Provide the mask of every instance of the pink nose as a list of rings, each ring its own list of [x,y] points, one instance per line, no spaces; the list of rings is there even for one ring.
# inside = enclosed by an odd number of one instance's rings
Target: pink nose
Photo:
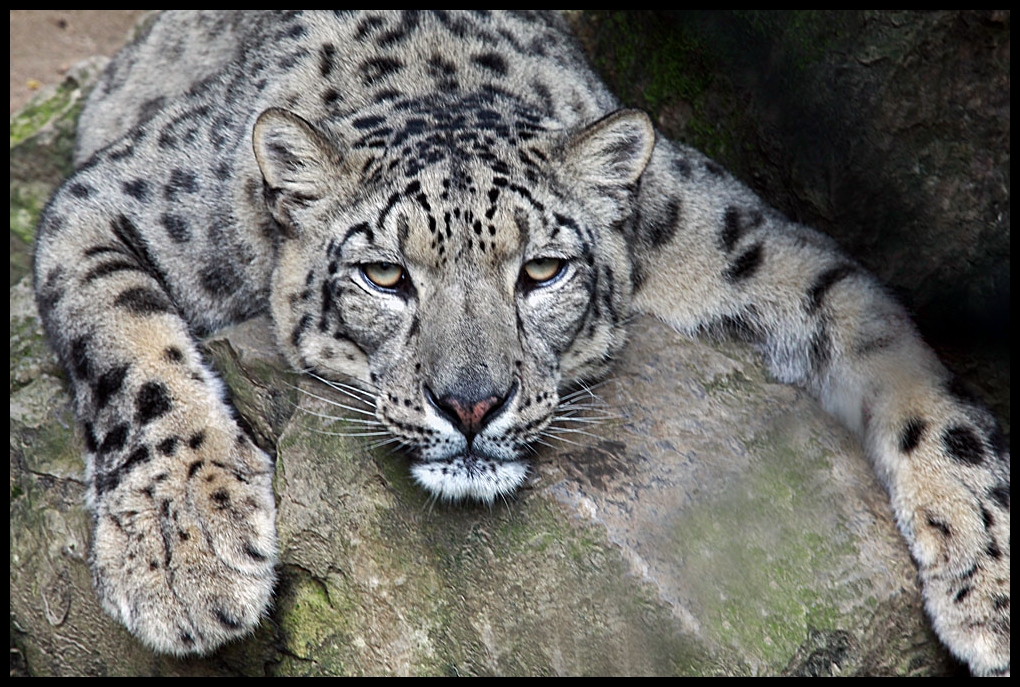
[[[441,404],[453,412],[456,417],[460,422],[460,430],[467,436],[472,436],[478,433],[482,428],[484,419],[491,409],[500,403],[500,399],[496,396],[491,396],[487,398],[473,403],[467,402],[466,403],[455,397],[450,396],[440,400]]]

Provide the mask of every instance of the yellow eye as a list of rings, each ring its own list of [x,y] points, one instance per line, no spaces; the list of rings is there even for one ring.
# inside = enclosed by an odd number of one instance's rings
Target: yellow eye
[[[523,271],[526,277],[533,282],[538,283],[544,283],[550,281],[560,273],[564,264],[563,260],[556,258],[538,258],[525,263],[523,267]]]
[[[367,279],[377,286],[388,289],[397,287],[404,278],[404,271],[401,266],[393,263],[383,262],[363,264],[361,268],[363,273]]]

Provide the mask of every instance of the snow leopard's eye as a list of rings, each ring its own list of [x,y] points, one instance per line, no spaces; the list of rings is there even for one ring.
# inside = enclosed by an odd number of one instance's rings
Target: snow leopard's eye
[[[369,263],[361,265],[360,269],[367,280],[376,286],[383,289],[397,289],[406,279],[406,273],[400,265],[394,263],[384,262],[378,262],[376,263]]]
[[[522,272],[522,277],[526,279],[532,286],[539,286],[549,283],[556,279],[562,272],[567,262],[558,258],[538,258],[527,262],[523,265]]]

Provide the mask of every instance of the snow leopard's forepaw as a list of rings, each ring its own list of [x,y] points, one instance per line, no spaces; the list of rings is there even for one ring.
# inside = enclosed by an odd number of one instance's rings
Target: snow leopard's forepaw
[[[270,605],[275,579],[274,566],[276,555],[275,502],[272,488],[273,462],[235,427],[207,428],[134,450],[148,454],[152,470],[130,472],[111,489],[102,491],[103,478],[97,479],[93,497],[96,514],[93,559],[96,586],[106,610],[154,650],[179,655],[208,653],[226,642],[252,632]]]

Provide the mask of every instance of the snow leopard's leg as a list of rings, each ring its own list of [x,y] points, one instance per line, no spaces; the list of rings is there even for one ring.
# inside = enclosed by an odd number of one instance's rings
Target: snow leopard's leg
[[[888,488],[898,523],[918,565],[927,610],[941,639],[978,674],[1009,673],[1010,579],[1010,451],[990,413],[955,392],[951,377],[920,338],[904,310],[861,268],[836,250],[831,241],[811,230],[791,224],[700,154],[660,140],[641,182],[637,221],[632,239],[637,265],[635,305],[690,334],[721,327],[737,331],[756,343],[775,377],[810,389],[826,409],[859,434],[881,480]]]
[[[105,609],[155,650],[177,654],[204,653],[255,628],[269,605],[275,578],[276,542],[272,460],[239,428],[224,388],[203,359],[180,309],[192,297],[167,283],[186,283],[179,271],[223,268],[224,257],[197,253],[187,261],[166,251],[164,244],[184,251],[184,244],[204,238],[186,235],[184,222],[161,209],[160,203],[178,202],[194,183],[188,173],[171,165],[161,172],[140,166],[147,177],[131,176],[113,149],[76,174],[54,197],[44,214],[37,238],[35,278],[38,305],[49,339],[67,369],[86,446],[88,504],[94,519],[91,559],[96,587]],[[215,316],[215,294],[205,293],[207,312]]]

